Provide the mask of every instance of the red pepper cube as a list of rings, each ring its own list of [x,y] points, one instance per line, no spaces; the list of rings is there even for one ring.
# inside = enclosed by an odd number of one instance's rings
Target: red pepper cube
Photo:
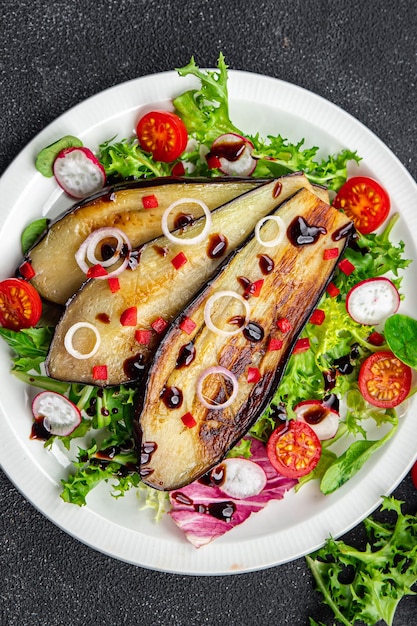
[[[297,354],[308,351],[310,347],[310,342],[309,338],[301,338],[297,340],[293,350],[293,354]]]
[[[221,165],[221,162],[219,158],[215,155],[213,155],[209,154],[206,158],[207,164],[209,169],[220,169]]]
[[[374,331],[369,335],[368,340],[369,343],[375,346],[381,346],[385,343],[385,339],[383,335],[376,331]]]
[[[135,331],[135,339],[139,344],[144,345],[149,345],[151,338],[152,334],[151,330],[147,329],[139,329]]]
[[[340,291],[331,281],[327,287],[326,291],[330,297],[337,297],[340,293]]]
[[[106,380],[108,376],[107,367],[106,365],[95,365],[97,366],[93,366],[92,372],[92,376],[94,380]]]
[[[26,261],[19,266],[19,271],[22,277],[28,280],[32,279],[36,274],[36,273],[33,267],[30,262]]]
[[[355,267],[348,259],[344,258],[338,265],[339,269],[346,275],[349,276],[355,269]]]
[[[177,176],[183,176],[185,173],[185,169],[184,165],[182,161],[179,161],[173,166],[172,171],[172,175]]]
[[[261,375],[259,369],[255,367],[250,367],[248,368],[247,377],[247,382],[250,383],[256,383],[261,379]]]
[[[158,317],[151,325],[155,332],[160,333],[161,333],[167,328],[168,324],[168,322],[161,317]]]
[[[283,345],[283,341],[281,339],[275,338],[270,338],[267,349],[269,351],[274,351],[279,350],[281,349]]]
[[[291,331],[292,330],[292,326],[288,319],[286,318],[279,318],[276,323],[277,327],[281,330],[281,332],[285,334]]]
[[[317,325],[321,325],[324,321],[325,317],[325,313],[324,311],[320,309],[316,309],[312,314],[309,321],[312,324]]]
[[[175,269],[177,270],[181,267],[188,262],[188,260],[186,256],[183,252],[179,252],[171,261],[171,262]]]
[[[144,209],[149,209],[158,207],[159,205],[157,197],[153,194],[151,195],[145,196],[142,198],[142,202]]]
[[[336,246],[335,248],[328,248],[324,250],[323,255],[323,259],[325,260],[329,260],[337,258],[339,255],[339,250]]]
[[[186,427],[189,428],[195,427],[197,423],[193,415],[189,412],[188,412],[182,416],[181,420]]]
[[[179,325],[180,329],[187,333],[187,334],[191,334],[193,332],[197,325],[192,319],[188,317],[184,317],[181,321]]]
[[[120,290],[120,283],[118,278],[116,277],[110,277],[108,280],[108,282],[111,293],[115,293]]]
[[[88,269],[87,276],[87,278],[95,278],[105,276],[108,274],[107,270],[100,264],[96,264]]]
[[[136,306],[132,306],[123,311],[120,317],[120,321],[121,325],[126,326],[136,326],[137,324],[137,308]]]
[[[261,292],[262,287],[264,283],[264,279],[259,279],[251,284],[247,290],[246,293],[251,296],[255,297],[259,297]]]

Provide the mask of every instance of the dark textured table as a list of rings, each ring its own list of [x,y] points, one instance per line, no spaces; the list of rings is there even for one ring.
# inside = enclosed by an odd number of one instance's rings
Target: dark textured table
[[[0,173],[41,129],[70,107],[108,87],[136,77],[185,65],[193,54],[200,66],[213,66],[222,50],[230,67],[270,75],[309,89],[343,108],[380,136],[416,179],[417,114],[416,97],[417,47],[417,4],[412,0],[370,2],[366,0],[295,0],[197,1],[141,0],[55,0],[2,0],[0,7],[0,120]],[[42,516],[19,494],[5,475],[0,472],[0,569],[2,581],[0,595],[0,625],[5,626],[71,626],[97,624],[112,626],[143,624],[147,626],[253,624],[276,626],[283,624],[308,625],[308,615],[331,625],[331,614],[320,602],[304,559],[263,571],[224,577],[191,577],[149,571],[111,559],[79,543]],[[417,625],[417,599],[409,597],[400,604],[394,626]],[[394,493],[406,501],[409,511],[417,511],[417,494],[407,476]],[[345,539],[355,543],[361,530],[354,529]]]

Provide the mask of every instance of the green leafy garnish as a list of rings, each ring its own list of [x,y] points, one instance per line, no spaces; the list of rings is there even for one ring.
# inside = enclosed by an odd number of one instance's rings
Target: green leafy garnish
[[[417,581],[417,516],[402,513],[402,503],[392,497],[384,497],[381,511],[388,511],[396,515],[396,521],[381,522],[371,517],[363,521],[368,541],[363,551],[331,538],[327,540],[324,548],[305,558],[313,576],[317,589],[323,596],[324,602],[331,608],[338,623],[348,626],[352,626],[358,622],[367,626],[373,626],[382,620],[389,626],[393,624],[396,608],[403,597],[414,594],[412,587]],[[310,620],[310,624],[315,624],[314,620]]]
[[[44,177],[53,177],[53,163],[60,152],[66,148],[75,147],[82,147],[83,145],[81,140],[71,135],[67,135],[42,149],[38,154],[35,161],[35,167]]]
[[[104,168],[108,178],[116,180],[119,179],[123,180],[130,179],[166,176],[170,174],[170,165],[165,163],[154,161],[151,155],[143,151],[135,138],[125,139],[114,143],[114,138],[105,142],[99,146],[99,152],[97,156]]]
[[[42,234],[46,231],[49,219],[45,218],[40,218],[30,223],[24,230],[21,236],[21,245],[23,254],[25,254],[35,243]]]
[[[387,343],[392,352],[404,363],[417,370],[417,320],[403,314],[395,314],[386,320],[384,331]]]

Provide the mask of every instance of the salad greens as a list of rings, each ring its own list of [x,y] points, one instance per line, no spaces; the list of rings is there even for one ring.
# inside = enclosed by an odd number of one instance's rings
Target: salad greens
[[[357,387],[357,378],[361,360],[379,348],[368,340],[374,328],[355,323],[347,312],[344,299],[349,288],[363,278],[391,273],[398,289],[401,283],[398,271],[407,267],[409,261],[404,258],[404,243],[393,244],[390,237],[398,216],[394,215],[381,234],[359,235],[353,246],[347,248],[345,256],[355,267],[350,275],[338,269],[333,279],[338,295],[324,294],[319,307],[325,316],[322,324],[308,323],[302,336],[309,340],[310,350],[291,356],[281,383],[270,406],[249,433],[253,438],[266,442],[282,413],[292,418],[294,405],[303,400],[325,400],[329,395],[329,374],[334,378],[330,393],[336,398],[346,398],[345,414],[334,439],[324,442],[321,460],[314,472],[300,480],[297,489],[313,478],[320,478],[323,492],[329,493],[352,476],[372,453],[394,434],[397,424],[396,412],[377,409],[366,404]],[[12,371],[19,379],[36,387],[65,393],[83,413],[82,422],[69,437],[50,437],[44,444],[52,447],[57,439],[69,450],[82,435],[88,439],[88,443],[78,450],[73,474],[63,480],[63,500],[81,505],[85,504],[88,493],[102,481],[111,481],[114,485],[113,496],[119,497],[132,487],[137,487],[146,506],[154,507],[158,518],[166,505],[165,498],[139,482],[138,461],[133,443],[132,422],[137,389],[133,386],[105,389],[59,382],[44,376],[42,367],[54,329],[48,326],[14,332],[0,327],[0,334],[14,352]],[[221,134],[233,132],[244,135],[230,120],[226,63],[221,53],[215,70],[201,70],[192,58],[186,66],[177,70],[180,76],[193,75],[199,82],[199,87],[186,91],[173,100],[175,110],[185,124],[190,138],[185,152],[175,164],[157,162],[141,149],[135,137],[117,141],[114,137],[100,145],[98,156],[109,180],[173,175],[179,162],[184,165],[186,176],[216,176],[219,172],[209,169],[205,157],[213,140]],[[254,175],[262,177],[278,176],[288,172],[303,170],[310,181],[337,190],[346,181],[348,161],[361,161],[356,153],[346,150],[321,161],[316,160],[318,147],[304,148],[304,139],[294,144],[280,136],[263,139],[258,135],[246,136],[253,143],[257,166]],[[22,246],[24,253],[44,229],[45,220],[37,220],[26,229],[22,236]],[[368,441],[363,421],[372,419],[378,427],[384,424],[391,429],[378,441]],[[250,442],[244,441],[229,454],[250,457]],[[341,456],[330,449],[332,445],[342,440],[347,443]],[[349,444],[352,437],[363,439]]]
[[[401,599],[408,595],[414,595],[413,586],[417,581],[417,516],[402,513],[402,502],[390,497],[384,497],[381,510],[397,517],[394,521],[379,521],[372,516],[363,521],[368,541],[365,548],[360,550],[331,538],[327,540],[325,546],[315,553],[306,557],[307,563],[314,577],[317,589],[323,596],[323,601],[331,608],[338,623],[348,626],[354,626],[357,621],[368,626],[373,626],[383,619],[388,626],[392,625],[396,609]],[[317,622],[310,618],[310,626],[318,626]]]

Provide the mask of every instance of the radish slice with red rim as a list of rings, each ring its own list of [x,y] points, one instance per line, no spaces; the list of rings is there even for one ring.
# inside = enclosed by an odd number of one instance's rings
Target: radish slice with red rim
[[[213,410],[218,410],[226,408],[232,404],[236,397],[238,392],[238,382],[236,376],[229,370],[221,366],[212,366],[203,371],[197,382],[197,396],[200,402],[207,408]],[[217,375],[218,375],[229,380],[232,385],[232,390],[227,400],[221,403],[217,403],[214,401],[207,400],[203,392],[203,385],[207,377]]]
[[[75,358],[80,359],[87,359],[95,355],[99,348],[100,347],[101,339],[99,332],[96,327],[92,324],[87,322],[77,322],[70,327],[66,334],[64,338],[64,344],[65,348],[69,354]],[[90,351],[85,353],[81,352],[74,347],[73,342],[74,336],[80,329],[87,329],[93,332],[95,340],[94,344]]]
[[[225,291],[220,291],[212,295],[207,301],[204,310],[204,319],[207,327],[214,332],[220,335],[227,336],[231,336],[237,334],[242,331],[249,321],[250,311],[249,305],[246,299],[242,296],[234,291],[224,290]],[[217,300],[224,297],[228,297],[233,298],[241,302],[245,313],[243,324],[235,330],[228,330],[222,329],[215,325],[211,318],[212,308]]]
[[[306,423],[316,434],[320,440],[332,439],[335,436],[339,426],[339,414],[336,410],[331,408],[324,403],[318,400],[309,400],[298,403],[294,408],[297,420]]]
[[[200,243],[205,240],[211,227],[212,219],[211,213],[207,205],[201,200],[194,198],[182,198],[170,204],[162,216],[161,226],[163,234],[172,242],[184,245],[194,245]],[[187,203],[198,204],[203,210],[205,217],[205,224],[201,232],[194,237],[188,238],[175,236],[170,230],[168,226],[168,217],[172,210],[178,206]]]
[[[260,494],[263,490],[267,481],[266,475],[262,467],[253,461],[244,458],[234,457],[225,459],[211,471],[210,476],[212,483],[219,487],[222,492],[229,497],[236,499],[246,499]]]
[[[55,159],[53,165],[53,169],[54,175],[58,183],[65,192],[72,197],[77,198],[83,198],[92,194],[102,189],[106,182],[106,174],[103,166],[95,156],[92,151],[84,147],[70,147],[62,150]]]
[[[52,435],[63,436],[67,436],[73,432],[81,422],[81,413],[77,406],[64,396],[56,392],[50,391],[43,391],[36,395],[32,403],[32,410],[33,416],[36,421],[41,421],[45,429]]]
[[[97,279],[107,279],[119,275],[128,265],[132,248],[130,240],[121,229],[113,227],[104,227],[95,230],[85,239],[75,254],[75,260],[82,271],[87,274],[91,266],[87,263],[87,259],[93,265],[99,264],[105,268],[115,264],[121,259],[123,250],[126,248],[127,252],[119,266],[104,275],[94,277]],[[117,242],[114,252],[109,258],[101,260],[97,258],[96,251],[100,243],[113,239]]]
[[[256,161],[252,156],[252,152],[254,147],[252,142],[246,138],[236,133],[227,133],[218,137],[211,146],[210,155],[218,158],[220,165],[219,169],[226,175],[237,176],[248,176],[253,173],[256,166]]]
[[[398,291],[392,281],[385,277],[376,277],[363,280],[350,289],[346,298],[346,308],[352,319],[358,323],[365,325],[378,325],[398,310],[400,303],[400,297]]]

